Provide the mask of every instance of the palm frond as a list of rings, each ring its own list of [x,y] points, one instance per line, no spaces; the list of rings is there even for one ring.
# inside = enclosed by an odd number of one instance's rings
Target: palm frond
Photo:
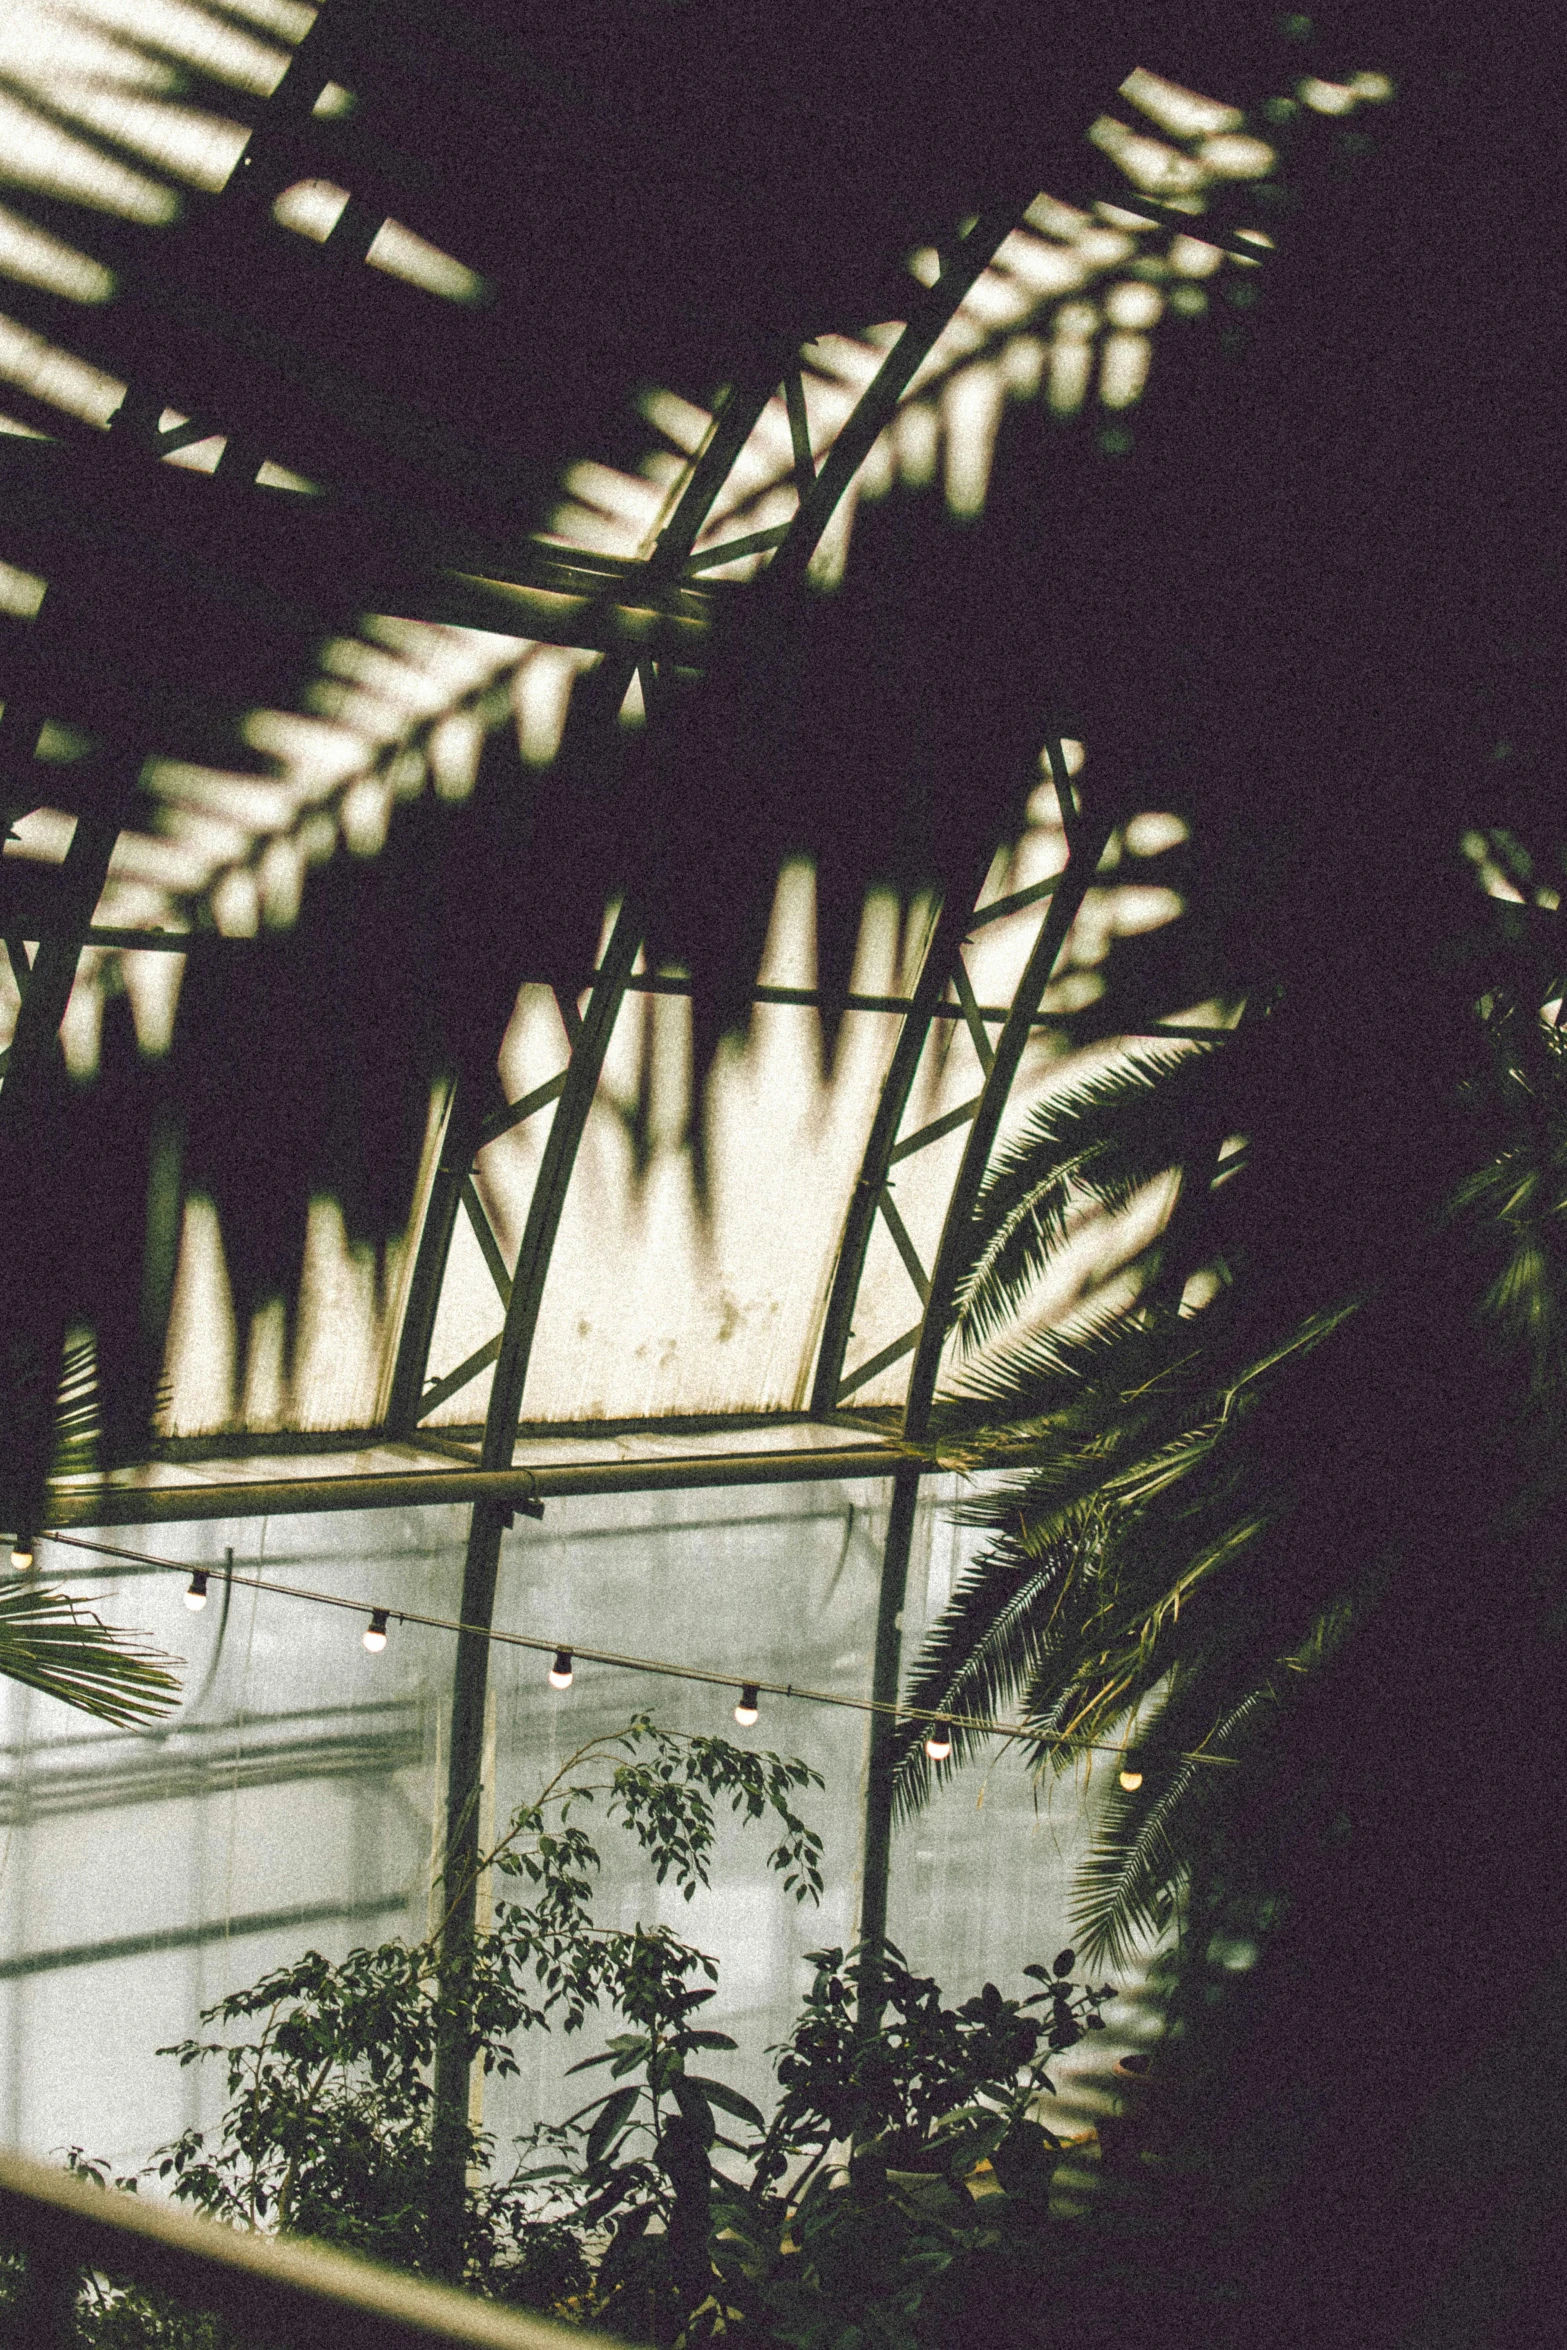
[[[1188,1724],[1177,1717],[1211,1712],[1212,1691],[1198,1689],[1195,1676],[1171,1692],[1171,1702],[1149,1718],[1144,1728],[1156,1730],[1165,1762],[1135,1790],[1115,1786],[1105,1798],[1088,1854],[1080,1868],[1068,1910],[1075,1941],[1088,1964],[1128,1969],[1137,1961],[1139,1944],[1164,1931],[1175,1914],[1216,1807],[1228,1792],[1229,1771],[1218,1763],[1203,1763],[1176,1749]],[[1232,1756],[1250,1731],[1260,1727],[1272,1692],[1250,1689],[1214,1722],[1209,1743],[1216,1754]]]
[[[141,1728],[170,1711],[179,1700],[181,1684],[171,1667],[181,1662],[144,1644],[138,1637],[107,1626],[64,1594],[15,1582],[0,1590],[0,1673],[118,1727]]]
[[[1064,1614],[1075,1584],[1095,1578],[1100,1548],[1093,1525],[1082,1525],[1049,1546],[1019,1574],[1012,1559],[993,1552],[981,1557],[961,1580],[950,1605],[920,1653],[905,1692],[905,1703],[923,1712],[952,1716],[953,1769],[985,1742],[987,1733],[965,1730],[961,1717],[991,1718],[1046,1669],[1080,1613]],[[911,1814],[927,1799],[934,1774],[924,1750],[925,1727],[922,1721],[903,1730],[895,1773],[895,1798],[900,1814]]]
[[[1131,1320],[1117,1301],[1100,1301],[1061,1326],[1030,1332],[1006,1342],[966,1370],[957,1388],[940,1398],[932,1413],[932,1432],[957,1465],[980,1465],[1000,1433],[1053,1422],[1066,1409],[1080,1419],[1097,1397],[1123,1397],[1170,1373],[1170,1347],[1154,1326]],[[971,1462],[965,1458],[965,1440],[972,1436],[980,1442]],[[1191,1325],[1187,1325],[1189,1346],[1200,1343]]]
[[[1097,1420],[1121,1425],[1125,1414],[1167,1408],[1178,1398],[1218,1397],[1268,1366],[1277,1348],[1277,1321],[1262,1323],[1250,1303],[1234,1289],[1225,1289],[1197,1314],[1185,1314],[1169,1304],[1131,1316],[1116,1299],[1100,1300],[1061,1325],[1010,1338],[967,1367],[955,1387],[940,1399],[932,1415],[933,1433],[955,1459],[967,1449],[979,1466],[994,1449],[998,1432],[1039,1423],[1085,1427]],[[1303,1336],[1291,1326],[1287,1349]]]
[[[91,1335],[73,1331],[65,1347],[56,1407],[54,1472],[57,1476],[88,1473],[97,1468],[100,1420],[95,1343]]]
[[[978,1345],[1004,1328],[1068,1236],[1074,1211],[1090,1202],[1112,1215],[1125,1209],[1148,1184],[1182,1163],[1211,1124],[1217,1055],[1213,1047],[1186,1044],[1176,1049],[1138,1053],[1042,1104],[996,1161],[975,1207],[965,1267],[955,1294],[954,1323],[964,1347]]]

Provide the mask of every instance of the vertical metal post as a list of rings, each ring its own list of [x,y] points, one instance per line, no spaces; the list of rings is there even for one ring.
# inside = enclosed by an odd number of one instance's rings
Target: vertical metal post
[[[886,1942],[892,1842],[893,1774],[896,1758],[896,1716],[876,1711],[870,1721],[858,1942],[875,1958]],[[894,1705],[898,1699],[901,1675],[901,1626],[919,1490],[918,1469],[900,1469],[894,1480],[879,1591],[871,1695],[877,1705]],[[860,2023],[873,2030],[881,2008],[874,1977],[861,1985]]]
[[[491,1503],[473,1510],[462,1592],[461,1622],[454,1673],[439,1977],[440,2001],[432,2106],[431,2260],[439,2273],[460,2281],[467,2178],[471,2005],[466,1986],[474,1942],[490,1623],[493,1619],[502,1531],[510,1512]],[[623,904],[605,950],[547,1137],[512,1280],[487,1413],[480,1465],[491,1470],[511,1466],[526,1377],[556,1235],[609,1042],[641,942],[641,911]],[[770,395],[767,389],[732,393],[648,564],[649,576],[676,576]],[[614,724],[634,663],[610,662],[591,681],[587,723]]]
[[[470,2099],[470,2005],[465,1993],[475,1934],[489,1642],[484,1630],[459,1633],[454,1676],[446,1799],[447,1828],[440,1896],[440,1997],[433,2084],[430,2258],[437,2273],[461,2281]],[[492,1622],[502,1532],[507,1514],[503,1505],[484,1501],[474,1504],[459,1613],[464,1626],[486,1627]]]
[[[927,1439],[942,1350],[965,1257],[968,1224],[983,1183],[1007,1101],[1040,1003],[1070,928],[1092,881],[1112,825],[1108,815],[1089,823],[1077,819],[1069,830],[1069,862],[1058,880],[1001,1032],[948,1203],[905,1402],[904,1436],[915,1443]],[[895,1718],[875,1713],[871,1722],[859,1939],[873,1954],[885,1942],[891,1867],[896,1727]],[[873,1697],[897,1702],[902,1644],[899,1623],[904,1605],[918,1487],[918,1472],[906,1471],[897,1476],[884,1553],[873,1674]],[[862,1990],[859,2025],[870,2034],[878,2028],[880,2006],[873,1969]],[[1064,812],[1070,805],[1058,746],[1051,745],[1052,765]]]
[[[444,2274],[458,2275],[466,2163],[468,2020],[462,1982],[474,1931],[479,1794],[488,1663],[487,1631],[494,1608],[502,1519],[492,1505],[474,1509],[463,1588],[462,1621],[475,1629],[458,1637],[451,1736],[441,1972],[443,2006],[434,2091],[435,2180],[431,2198],[432,2256]],[[512,1285],[487,1414],[481,1461],[486,1468],[509,1466],[549,1259],[603,1056],[640,940],[639,919],[623,906],[599,975],[546,1144]],[[891,350],[811,483],[803,483],[800,510],[768,573],[775,598],[799,589],[821,534],[925,356],[1020,216],[1016,207],[981,217],[946,258],[940,279]],[[677,577],[722,486],[772,392],[770,388],[732,393],[645,570],[648,579]],[[876,1670],[895,1698],[898,1678],[900,1613],[917,1490],[916,1472],[896,1480],[892,1528],[903,1527],[900,1570],[884,1572]],[[872,1747],[885,1779],[867,1815],[867,1862],[879,1852],[879,1937],[884,1937],[890,1829],[890,1745]],[[427,1309],[433,1323],[434,1297],[456,1206],[443,1198],[444,1224],[432,1237]],[[607,666],[596,682],[606,719],[617,712],[626,681]],[[400,1365],[399,1400],[415,1392],[412,1364]],[[413,1353],[429,1342],[427,1327],[416,1335]],[[897,1116],[889,1100],[887,1146]],[[852,1284],[840,1284],[846,1309]]]

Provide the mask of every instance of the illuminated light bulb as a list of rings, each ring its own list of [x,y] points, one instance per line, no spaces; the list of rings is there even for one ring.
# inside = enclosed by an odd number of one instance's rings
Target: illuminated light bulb
[[[34,1563],[34,1553],[33,1538],[25,1534],[18,1534],[13,1544],[10,1555],[10,1562],[13,1569],[19,1572],[25,1572],[31,1569]]]
[[[384,1608],[377,1608],[372,1611],[369,1625],[363,1635],[363,1644],[366,1650],[372,1653],[378,1653],[386,1648],[388,1635],[387,1631],[388,1611]]]
[[[944,1761],[950,1757],[952,1750],[951,1726],[943,1720],[932,1724],[925,1740],[925,1752],[930,1761]]]
[[[1119,1784],[1124,1791],[1133,1792],[1140,1788],[1143,1782],[1143,1773],[1134,1767],[1124,1766],[1118,1774]]]
[[[193,1571],[190,1582],[184,1595],[184,1601],[187,1608],[193,1612],[198,1612],[207,1605],[208,1589],[208,1570],[197,1569]]]
[[[550,1686],[558,1690],[564,1690],[572,1686],[573,1676],[572,1651],[561,1647],[556,1653],[547,1677]]]
[[[734,1708],[734,1719],[739,1726],[749,1728],[757,1722],[759,1715],[759,1684],[748,1683],[743,1685],[739,1701]]]

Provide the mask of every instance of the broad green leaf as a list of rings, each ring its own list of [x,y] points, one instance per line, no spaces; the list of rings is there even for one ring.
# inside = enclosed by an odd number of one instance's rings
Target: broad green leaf
[[[765,2119],[757,2107],[742,2095],[721,2083],[702,2076],[694,2080],[692,2085],[699,2089],[709,2102],[760,2131],[766,2128]]]
[[[640,2092],[634,2087],[613,2092],[603,2106],[589,2134],[586,2147],[586,2160],[590,2170],[597,2169],[607,2156],[612,2141],[629,2119],[635,2108]]]
[[[675,2073],[669,2085],[680,2112],[691,2125],[702,2134],[705,2143],[710,2144],[716,2135],[716,2124],[703,2086],[681,2073]]]

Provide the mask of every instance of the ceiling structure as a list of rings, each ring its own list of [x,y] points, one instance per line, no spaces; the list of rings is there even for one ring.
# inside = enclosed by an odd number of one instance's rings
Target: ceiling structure
[[[436,178],[377,141],[395,35],[353,7],[159,11],[18,10],[8,24],[16,307],[0,350],[15,413],[4,445],[13,667],[10,794],[28,800],[5,857],[16,1098],[57,1027],[74,1073],[94,1068],[106,1001],[128,1003],[142,1048],[167,1049],[179,990],[232,998],[237,965],[286,937],[308,877],[338,846],[372,859],[415,802],[460,809],[491,739],[516,733],[525,767],[547,776],[569,723],[591,739],[652,730],[738,601],[841,580],[858,505],[939,480],[948,517],[977,518],[1005,410],[1032,403],[1063,423],[1083,411],[1112,455],[1166,335],[1264,263],[1274,151],[1234,109],[1138,70],[1069,164],[1065,196],[1035,193],[905,255],[903,323],[824,333],[705,408],[682,391],[644,389],[638,405],[662,443],[617,467],[579,456],[547,502],[520,442],[490,475],[483,527],[450,428],[424,446],[423,506],[385,471],[386,438],[411,448],[418,397],[381,386],[375,462],[344,431],[368,431],[365,349],[392,352],[408,384],[439,355],[469,410],[474,360],[493,391],[502,286],[386,209],[394,195],[449,231]],[[524,978],[491,1077],[472,1065],[437,1084],[413,1187],[379,1261],[319,1196],[309,1211],[294,1314],[231,1283],[220,1213],[188,1182],[168,1277],[164,1452],[331,1446],[346,1473],[357,1439],[429,1440],[500,1470],[521,1426],[705,1422],[776,1418],[891,1412],[933,1386],[952,1268],[941,1261],[1018,1080],[1032,1093],[1070,1045],[1059,1018],[1092,1002],[1108,942],[1169,921],[1181,903],[1160,865],[1184,828],[1152,807],[1102,839],[1079,838],[1072,770],[1084,752],[1059,734],[1038,750],[1032,798],[969,845],[948,890],[860,892],[850,968],[819,984],[810,864],[786,862],[748,997],[748,1034],[693,1078],[689,970],[648,964],[648,908],[622,902],[581,985]],[[252,320],[281,303],[301,352],[337,308],[382,305],[355,348],[356,379],[267,389]],[[179,579],[180,611],[124,646],[136,691],[81,657],[95,599],[126,562]],[[532,51],[521,64],[529,117],[600,118],[589,88]],[[256,704],[258,622],[288,584],[273,647],[302,671],[289,706]],[[1381,100],[1388,84],[1369,74],[1346,86],[1307,81],[1292,110],[1333,117]],[[198,322],[189,283],[225,272],[226,334]],[[235,316],[233,268],[261,254],[267,279]],[[119,1485],[177,1487],[169,1462],[115,1472]],[[496,516],[531,495],[546,527],[506,530]],[[201,364],[228,403],[200,412]],[[817,308],[870,295],[836,281]],[[321,636],[332,599],[352,625]],[[1194,1003],[1199,1030],[1230,1014]]]
[[[583,1518],[554,1497],[773,1480],[885,1480],[887,1535],[853,1589],[855,1699],[872,1703],[858,1932],[887,1922],[894,1744],[919,1479],[962,1362],[947,1338],[977,1188],[1030,1103],[1093,1057],[1245,1023],[1250,1168],[1230,1234],[1286,1300],[1356,1293],[1379,1277],[1377,1250],[1444,1190],[1458,1031],[1472,1031],[1476,872],[1560,1001],[1560,429],[1554,358],[1561,99],[1537,25],[1505,8],[1482,28],[1397,4],[1323,23],[1267,9],[828,6],[824,0],[451,0],[53,0],[0,14],[0,799],[16,820],[0,868],[1,1524],[83,1528],[468,1502],[461,1562],[440,1534],[442,1656],[447,1855],[472,1856],[498,1582],[514,1607],[535,1540],[572,1554]],[[1368,1909],[1464,1957],[1537,1868],[1542,1819],[1474,1764],[1475,1689],[1517,1714],[1515,1621],[1470,1555],[1427,1578],[1416,1509],[1407,1619],[1344,1686],[1355,1846]],[[689,1578],[680,1645],[739,1658],[747,1599],[701,1496],[669,1532]],[[1168,1202],[1154,1186],[1111,1231],[1091,1223],[1044,1320],[1123,1301]],[[1433,2044],[1400,1948],[1345,2066],[1384,2086],[1390,2016],[1418,2087]],[[406,1562],[385,1518],[339,1518],[325,1578],[380,1605]],[[596,1647],[628,1652],[632,1594],[665,1604],[646,1526],[593,1591]],[[790,1516],[757,1575],[821,1645],[828,1619]],[[1455,1426],[1452,1333],[1432,1318],[1409,1427]],[[1343,2304],[1370,2288],[1308,2195],[1290,2254],[1342,2265]],[[1343,1945],[1336,1897],[1299,1988],[1309,2034]],[[1268,2067],[1288,2112],[1303,2038],[1267,2010]],[[127,1545],[217,1561],[219,1522]],[[310,1655],[280,1641],[275,1682],[295,1706]],[[1394,1458],[1370,1518],[1419,1481]]]
[[[1380,72],[1329,80],[1231,37],[1216,97],[1138,64],[1141,21],[1076,32],[998,4],[987,43],[904,42],[905,11],[868,11],[856,35],[764,9],[424,10],[349,0],[49,0],[3,20],[0,384],[0,791],[15,818],[0,881],[11,1025],[0,1097],[0,1177],[16,1211],[4,1295],[8,1510],[20,1528],[472,1500],[449,1754],[451,1850],[470,1829],[502,1528],[551,1493],[883,1474],[894,1483],[871,1699],[895,1702],[909,1535],[970,1213],[1004,1123],[1082,1054],[1223,1031],[1241,1008],[1178,944],[1187,825],[1040,639],[1044,587],[1114,486],[1173,337],[1238,350],[1280,226],[1282,149],[1391,95]],[[1098,1295],[1158,1229],[1157,1195],[1084,1243],[1052,1314]],[[52,1365],[79,1326],[91,1327],[96,1447],[56,1456]],[[892,1728],[874,1717],[861,1931],[885,1920]],[[1056,487],[1093,484],[1082,523],[1042,505],[1045,452]],[[1189,25],[1172,44],[1192,80],[1214,45]]]

